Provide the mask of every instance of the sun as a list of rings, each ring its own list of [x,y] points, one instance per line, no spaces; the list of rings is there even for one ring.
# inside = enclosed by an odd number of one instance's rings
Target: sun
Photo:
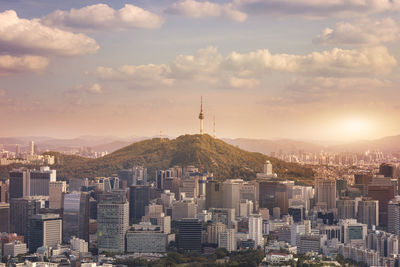
[[[351,134],[366,133],[364,132],[368,130],[368,124],[366,120],[358,119],[348,119],[344,121],[343,126],[343,130],[348,133]]]

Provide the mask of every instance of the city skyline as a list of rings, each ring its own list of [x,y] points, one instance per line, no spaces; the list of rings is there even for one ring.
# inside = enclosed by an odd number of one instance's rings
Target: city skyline
[[[400,134],[400,126],[396,123],[400,112],[397,101],[398,67],[400,26],[399,3],[391,1],[340,1],[319,3],[307,0],[294,2],[287,0],[277,2],[257,0],[207,1],[186,0],[182,1],[22,1],[3,1],[0,5],[0,82],[1,136],[46,136],[69,138],[83,135],[154,136],[161,132],[169,136],[198,133],[199,99],[203,96],[205,133],[213,135],[213,118],[215,118],[217,137],[266,139],[287,138],[302,140],[334,140],[344,142],[367,139],[373,139]]]

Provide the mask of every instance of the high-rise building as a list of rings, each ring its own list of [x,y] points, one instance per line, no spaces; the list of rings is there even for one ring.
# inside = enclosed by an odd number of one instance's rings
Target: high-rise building
[[[30,141],[29,144],[29,151],[30,155],[34,155],[35,153],[35,146],[34,141]]]
[[[222,207],[225,208],[231,208],[235,209],[235,213],[238,217],[240,213],[240,207],[239,209],[240,203],[240,189],[243,183],[243,180],[239,179],[230,179],[223,182],[223,203]]]
[[[65,181],[51,181],[49,184],[49,208],[52,209],[60,209],[63,207],[64,203],[64,193],[65,195],[67,189],[67,185]]]
[[[175,220],[179,220],[185,218],[195,218],[197,213],[197,211],[196,204],[192,198],[187,198],[189,199],[185,199],[173,203],[172,212],[172,219]]]
[[[386,163],[382,163],[379,168],[379,174],[383,175],[384,177],[397,178],[398,174],[398,172],[396,166],[392,164]]]
[[[32,170],[29,172],[30,178],[30,195],[49,196],[49,187],[50,182],[55,182],[56,180],[56,170],[52,170],[51,171],[49,167],[41,167],[40,170]]]
[[[348,219],[355,218],[356,216],[356,206],[355,208],[356,203],[355,200],[353,200],[347,197],[343,197],[339,199],[338,199],[336,203],[337,209],[337,215],[338,219]]]
[[[19,144],[16,144],[16,149],[15,154],[16,152],[16,157],[19,157],[21,154],[21,149]]]
[[[25,169],[26,168],[22,168],[20,169],[15,169],[9,172],[10,179],[9,180],[9,195],[10,199],[15,198],[20,198],[25,197],[30,195],[30,179],[29,170]]]
[[[339,241],[343,243],[348,243],[356,245],[365,246],[365,239],[367,235],[367,225],[365,224],[359,223],[354,219],[346,219],[344,220],[340,220],[339,223],[341,236]]]
[[[8,191],[8,180],[4,181],[0,181],[0,202],[7,203],[5,202],[9,202]]]
[[[220,222],[215,222],[217,223],[213,223],[207,226],[207,243],[212,244],[218,244],[218,237],[219,233],[224,232],[227,230],[227,225],[224,224]]]
[[[292,216],[295,223],[299,223],[299,222],[303,221],[304,217],[304,207],[301,205],[297,206],[293,206],[288,209],[288,214]]]
[[[11,232],[25,237],[25,241],[29,241],[29,222],[33,215],[38,213],[39,209],[43,207],[43,200],[39,197],[26,197],[24,198],[12,198],[10,202],[10,224]]]
[[[57,245],[62,243],[62,221],[58,214],[37,214],[32,216],[30,220],[29,235],[29,250],[31,253],[36,252],[37,248],[44,246],[51,247],[55,248]]]
[[[388,232],[398,235],[400,235],[400,196],[396,196],[395,198],[391,200],[388,204],[388,223],[387,228]]]
[[[255,241],[255,245],[263,247],[264,243],[264,241],[262,231],[262,219],[261,215],[257,214],[253,214],[249,216],[249,238]]]
[[[99,200],[97,217],[98,229],[98,249],[100,253],[104,251],[121,253],[125,251],[125,235],[129,225],[129,204],[126,198],[126,193],[124,189],[119,191],[114,191],[110,193],[102,193]]]
[[[72,237],[75,236],[88,242],[89,242],[89,194],[86,192],[73,192],[65,195],[63,210],[63,242],[69,242]]]
[[[336,181],[334,180],[320,179],[316,179],[315,182],[315,186],[316,194],[315,192],[316,202],[319,203],[326,203],[327,210],[336,208]]]
[[[222,208],[223,206],[223,190],[222,183],[217,181],[211,180],[206,183],[206,209],[215,208]]]
[[[179,231],[177,243],[178,243],[178,248],[183,250],[186,251],[194,251],[201,252],[201,234],[202,226],[201,222],[196,219],[183,219],[179,221],[178,231]]]
[[[10,204],[8,203],[1,203],[0,201],[0,233],[4,232],[9,233],[10,233]]]
[[[139,222],[145,214],[145,206],[149,205],[150,199],[150,186],[139,185],[135,186],[130,186],[129,191],[129,221],[131,225],[135,222]]]
[[[227,229],[227,230],[218,234],[218,247],[221,248],[225,248],[228,252],[236,251],[237,246],[236,245],[235,233],[235,229]]]
[[[370,184],[369,186],[368,184],[368,196],[375,200],[379,200],[379,225],[382,226],[387,226],[388,212],[387,214],[388,205],[389,201],[393,199],[395,195],[395,189],[393,185],[392,185],[391,185]]]
[[[364,198],[357,202],[359,203],[358,204],[357,221],[360,223],[366,224],[370,228],[372,228],[372,226],[379,226],[379,201],[371,199],[372,198]]]

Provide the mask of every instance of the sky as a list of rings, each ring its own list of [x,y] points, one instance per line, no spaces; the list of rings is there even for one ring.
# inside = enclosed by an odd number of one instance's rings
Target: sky
[[[399,74],[400,46],[400,0],[235,0],[229,1],[171,0],[113,1],[1,0],[0,5],[0,136],[46,136],[70,138],[82,135],[153,136],[161,133],[171,136],[199,133],[198,115],[202,96],[205,116],[205,132],[212,133],[214,117],[217,136],[232,138],[289,138],[305,140],[327,140],[350,141],[362,139],[371,139],[400,134]]]

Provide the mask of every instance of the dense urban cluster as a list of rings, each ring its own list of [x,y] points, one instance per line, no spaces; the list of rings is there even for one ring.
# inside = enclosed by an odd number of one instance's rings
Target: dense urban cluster
[[[138,166],[121,170],[111,177],[99,177],[88,179],[71,179],[63,181],[57,179],[56,171],[44,166],[38,170],[23,168],[15,169],[9,172],[9,179],[0,182],[0,222],[2,263],[12,266],[57,266],[136,265],[163,266],[167,264],[195,263],[206,266],[218,264],[232,266],[239,264],[250,253],[255,253],[251,263],[247,262],[241,266],[276,265],[303,266],[303,264],[340,265],[346,262],[355,266],[399,266],[400,202],[397,166],[390,164],[381,164],[378,168],[335,179],[315,178],[315,186],[302,186],[288,180],[279,180],[273,171],[271,162],[267,161],[255,180],[229,179],[221,181],[206,171],[201,171],[193,166],[176,166],[166,170],[158,170],[155,174],[155,180],[149,179],[146,167]]]

